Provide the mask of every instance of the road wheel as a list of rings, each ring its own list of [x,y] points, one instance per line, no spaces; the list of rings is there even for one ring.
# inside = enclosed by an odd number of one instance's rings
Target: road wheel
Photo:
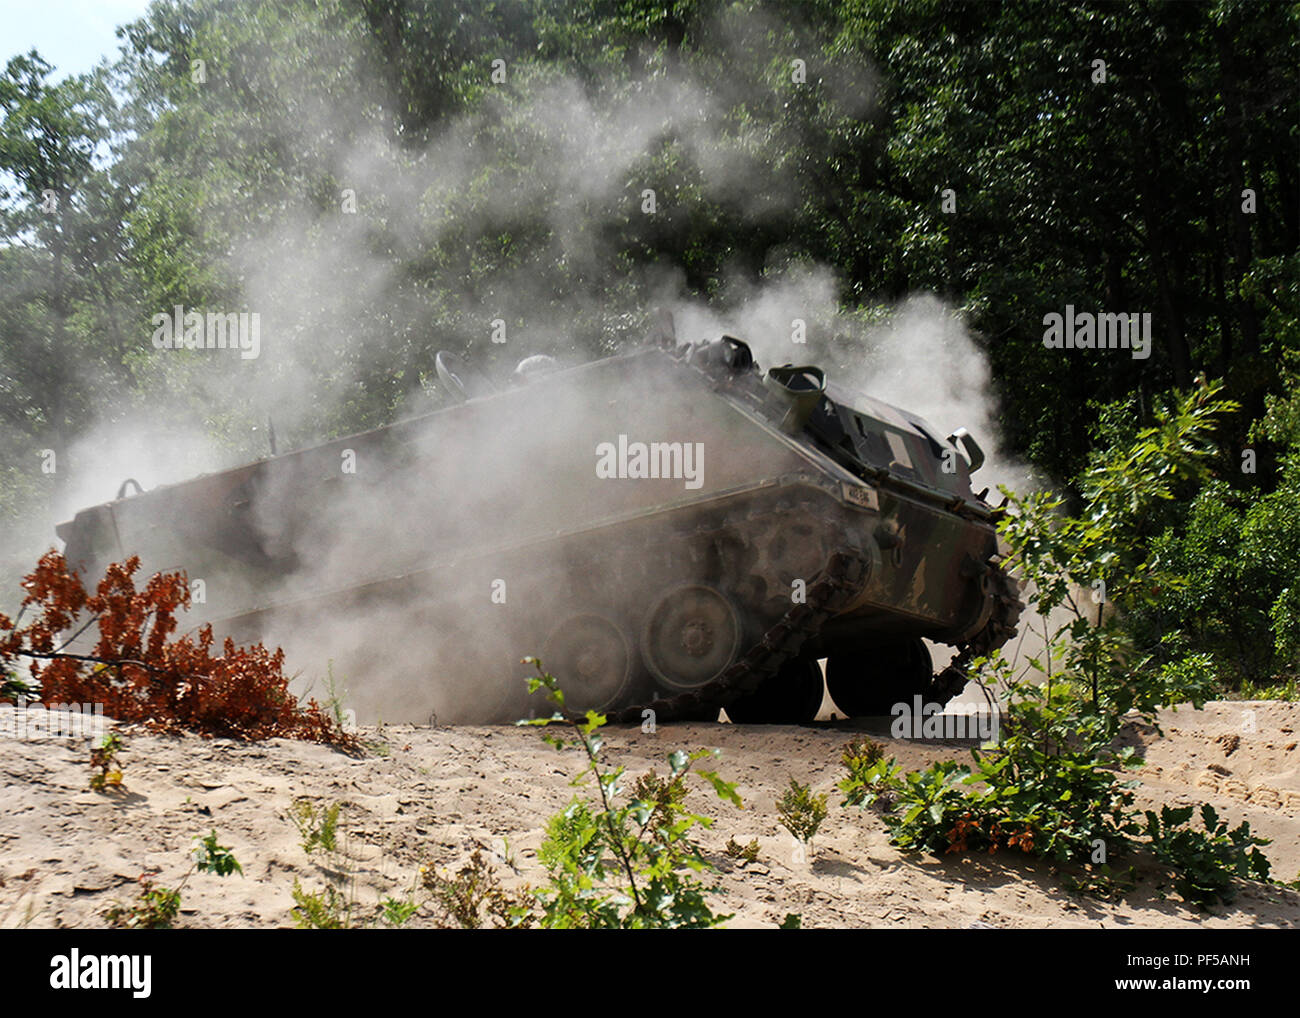
[[[632,667],[632,650],[627,636],[618,624],[602,615],[590,613],[571,616],[551,633],[544,645],[542,662],[547,671],[557,677],[566,699],[566,707],[578,711],[606,709],[617,704],[628,683]]]
[[[716,679],[736,660],[741,648],[743,628],[741,616],[728,597],[715,587],[702,584],[688,584],[670,590],[663,594],[648,613],[643,629],[641,649],[647,668],[660,683],[674,690],[697,690],[707,686]]]

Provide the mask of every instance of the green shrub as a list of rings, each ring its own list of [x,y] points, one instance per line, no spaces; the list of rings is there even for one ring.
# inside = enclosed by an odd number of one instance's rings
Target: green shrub
[[[1203,830],[1196,830],[1188,824],[1195,807],[1172,808],[1165,805],[1158,816],[1152,811],[1145,811],[1146,829],[1150,847],[1156,858],[1169,869],[1168,882],[1184,900],[1206,907],[1218,901],[1230,902],[1234,895],[1233,878],[1247,878],[1263,881],[1269,880],[1270,864],[1257,846],[1267,845],[1269,841],[1251,834],[1249,823],[1245,821],[1231,831],[1210,804],[1203,804],[1200,809]],[[1157,887],[1163,897],[1164,884]]]
[[[694,829],[711,827],[712,819],[688,810],[686,776],[692,772],[706,782],[721,799],[742,807],[734,786],[712,772],[693,766],[711,751],[673,752],[667,756],[668,775],[645,775],[627,795],[624,789],[624,768],[607,766],[602,759],[604,744],[599,731],[607,719],[591,710],[580,721],[566,716],[564,696],[555,678],[544,671],[540,662],[530,658],[539,674],[529,681],[530,692],[544,690],[557,711],[552,717],[519,722],[526,725],[568,725],[574,736],[568,739],[548,733],[547,741],[559,748],[580,747],[587,759],[575,782],[589,782],[594,794],[588,799],[575,797],[564,811],[550,820],[538,855],[550,874],[549,884],[534,891],[540,928],[679,928],[716,926],[731,917],[713,912],[707,896],[718,889],[694,876],[715,871],[691,836]]]
[[[1134,614],[1128,625],[1138,638],[1150,640],[1172,630],[1179,634],[1176,647],[1210,656],[1225,688],[1234,688],[1247,681],[1257,685],[1283,673],[1294,674],[1300,645],[1300,595],[1295,594],[1295,577],[1300,574],[1300,514],[1294,510],[1300,495],[1300,484],[1288,482],[1274,492],[1237,491],[1221,480],[1212,480],[1192,501],[1185,521],[1161,534],[1154,544],[1154,554],[1178,581],[1164,586],[1158,602]]]
[[[1153,613],[1171,590],[1188,589],[1178,571],[1147,538],[1146,527],[1189,481],[1204,480],[1216,418],[1233,407],[1215,398],[1219,387],[1205,384],[1157,413],[1155,426],[1136,431],[1130,444],[1098,456],[1083,479],[1084,505],[1078,516],[1063,513],[1064,500],[1045,492],[1021,498],[1007,492],[1013,511],[1000,525],[1013,561],[1033,584],[1029,598],[1048,642],[1041,659],[1030,658],[1026,675],[1016,676],[1000,653],[973,663],[978,675],[1004,690],[1003,738],[993,749],[973,749],[971,766],[945,760],[909,774],[869,747],[851,746],[842,755],[847,774],[840,784],[847,805],[876,806],[894,843],[902,848],[945,855],[953,852],[1015,850],[1054,861],[1071,889],[1112,896],[1132,887],[1132,877],[1110,870],[1110,860],[1146,850],[1168,869],[1173,886],[1186,901],[1202,906],[1231,899],[1231,881],[1240,877],[1266,878],[1269,867],[1245,825],[1229,832],[1208,805],[1202,807],[1203,832],[1188,827],[1193,808],[1147,815],[1143,826],[1122,771],[1142,764],[1131,747],[1115,748],[1120,725],[1130,710],[1153,723],[1158,708],[1190,700],[1199,706],[1212,692],[1215,674],[1210,653],[1191,650],[1184,630],[1164,631],[1154,645],[1142,646],[1122,619],[1126,610]],[[1122,612],[1105,619],[1076,592],[1102,588]]]
[[[141,889],[134,902],[127,904],[115,902],[104,911],[105,917],[112,926],[127,929],[153,929],[170,928],[179,913],[182,891],[190,878],[197,871],[224,877],[236,873],[243,874],[242,867],[228,847],[218,844],[216,831],[212,830],[208,836],[195,838],[191,854],[192,864],[177,887],[173,889],[157,886],[150,876],[142,875],[138,879]]]
[[[1300,675],[1300,584],[1300,515],[1294,511],[1300,499],[1300,355],[1292,355],[1282,376],[1283,396],[1268,396],[1265,415],[1251,425],[1248,455],[1256,458],[1251,471],[1242,460],[1230,456],[1219,474],[1167,504],[1165,511],[1148,517],[1160,523],[1141,532],[1152,539],[1152,560],[1159,563],[1159,580],[1150,599],[1126,605],[1124,627],[1138,646],[1161,646],[1155,657],[1163,664],[1202,654],[1211,662],[1220,689],[1251,695],[1286,695],[1278,690]]]
[[[827,794],[812,794],[810,786],[804,785],[792,778],[777,804],[780,823],[798,840],[806,844],[810,843],[827,814]]]
[[[336,802],[326,807],[319,808],[309,799],[301,798],[294,801],[290,817],[300,833],[302,847],[309,855],[319,848],[329,852],[336,852],[339,819],[342,803]]]

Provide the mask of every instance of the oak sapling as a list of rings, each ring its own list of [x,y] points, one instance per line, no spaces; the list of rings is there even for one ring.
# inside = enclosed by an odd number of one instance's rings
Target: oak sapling
[[[827,793],[813,794],[810,786],[801,784],[791,777],[789,785],[777,803],[780,822],[796,839],[806,845],[810,843],[827,814]]]
[[[114,903],[105,910],[104,915],[112,927],[127,929],[154,929],[171,928],[179,912],[182,891],[192,875],[197,872],[224,877],[236,873],[243,875],[242,867],[229,847],[218,844],[216,831],[212,830],[209,835],[195,838],[191,854],[192,864],[176,888],[159,887],[150,876],[142,874],[138,879],[141,889],[135,901],[129,904]]]
[[[122,768],[116,757],[123,747],[123,741],[116,732],[108,732],[101,737],[97,745],[92,747],[90,764],[92,771],[97,768],[98,772],[91,775],[89,788],[101,793],[124,790]]]
[[[282,652],[257,644],[240,648],[229,638],[219,645],[209,623],[192,632],[178,632],[178,614],[191,608],[191,590],[185,573],[154,573],[137,589],[138,555],[109,565],[91,593],[61,553],[51,550],[41,557],[33,571],[21,580],[25,595],[16,619],[0,613],[0,673],[10,676],[12,666],[27,661],[42,703],[92,703],[120,722],[136,722],[158,731],[182,731],[247,740],[283,737],[317,741],[352,753],[361,750],[360,740],[313,700],[301,705],[290,691]],[[96,628],[100,637],[88,654],[68,649],[74,637]],[[17,688],[7,678],[6,693]]]
[[[548,733],[543,737],[558,749],[580,748],[587,759],[574,783],[590,782],[596,794],[589,799],[575,797],[564,812],[550,819],[538,855],[550,874],[550,884],[534,891],[541,928],[696,928],[717,926],[731,916],[714,913],[707,897],[719,888],[702,883],[691,874],[715,872],[713,864],[705,859],[691,833],[713,826],[711,818],[690,811],[686,804],[688,773],[694,773],[710,785],[719,798],[743,809],[736,787],[715,773],[693,766],[717,751],[673,752],[667,756],[668,775],[643,775],[628,795],[623,786],[624,768],[603,762],[605,716],[589,710],[580,719],[566,712],[565,699],[557,679],[546,672],[536,658],[525,658],[538,672],[529,682],[529,692],[545,691],[556,712],[551,717],[521,721],[520,725],[567,725],[573,735],[569,738]]]

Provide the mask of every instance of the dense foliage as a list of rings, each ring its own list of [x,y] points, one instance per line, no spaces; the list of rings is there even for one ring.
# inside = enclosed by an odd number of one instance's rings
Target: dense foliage
[[[982,663],[986,679],[1003,692],[1005,734],[996,745],[973,750],[971,765],[946,760],[909,774],[882,753],[851,746],[844,751],[846,803],[880,808],[892,840],[902,848],[939,854],[1014,849],[1053,860],[1076,888],[1110,897],[1133,886],[1135,867],[1120,871],[1112,864],[1140,852],[1186,901],[1203,906],[1233,899],[1235,877],[1267,879],[1271,868],[1247,822],[1230,831],[1207,803],[1201,811],[1201,829],[1191,825],[1192,807],[1139,814],[1132,785],[1120,776],[1143,761],[1118,738],[1122,725],[1136,717],[1154,725],[1159,707],[1190,702],[1200,707],[1214,689],[1210,656],[1189,649],[1186,634],[1173,627],[1146,644],[1132,622],[1104,608],[1112,601],[1134,612],[1153,611],[1185,580],[1146,538],[1143,525],[1159,517],[1183,487],[1202,479],[1216,450],[1212,437],[1235,405],[1219,398],[1219,386],[1202,383],[1157,413],[1155,423],[1096,459],[1083,478],[1087,513],[1061,514],[1059,498],[1048,493],[1010,497],[1011,511],[1001,526],[1013,559],[1032,584],[1027,595],[1045,648],[1020,673],[998,652]]]

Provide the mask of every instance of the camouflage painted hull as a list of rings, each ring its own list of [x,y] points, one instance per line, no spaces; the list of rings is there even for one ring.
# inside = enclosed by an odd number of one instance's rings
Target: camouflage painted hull
[[[877,703],[854,695],[856,684],[901,696],[913,690],[944,701],[963,685],[962,663],[1009,640],[1021,608],[1014,583],[1000,570],[993,510],[970,491],[968,453],[901,410],[827,388],[814,368],[758,373],[742,343],[727,339],[706,346],[654,347],[555,373],[410,421],[92,507],[59,528],[70,562],[91,574],[112,560],[139,553],[147,569],[181,569],[202,580],[205,600],[195,611],[222,635],[284,644],[291,667],[343,675],[361,716],[388,720],[509,721],[538,709],[524,698],[522,655],[538,655],[560,679],[573,706],[604,709],[620,720],[710,716],[729,704],[742,717],[761,693],[763,720],[805,721],[813,690],[807,662],[826,655],[840,662],[837,700]],[[941,676],[883,674],[871,664],[876,651],[923,638],[958,647],[958,659]]]

